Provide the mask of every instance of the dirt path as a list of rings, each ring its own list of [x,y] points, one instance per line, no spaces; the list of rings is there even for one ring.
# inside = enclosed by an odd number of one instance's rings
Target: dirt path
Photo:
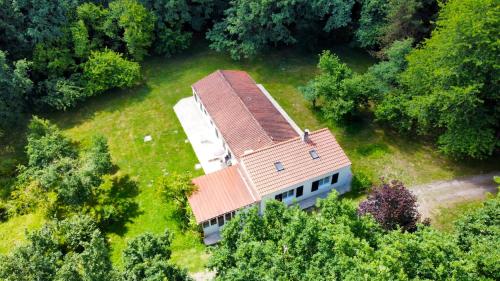
[[[500,175],[500,172],[493,172],[493,173],[461,178],[449,181],[439,181],[417,186],[411,187],[412,192],[418,197],[419,209],[423,218],[430,217],[437,208],[449,206],[461,202],[473,200],[483,199],[488,192],[493,193],[497,192],[496,184],[493,181],[493,176]]]

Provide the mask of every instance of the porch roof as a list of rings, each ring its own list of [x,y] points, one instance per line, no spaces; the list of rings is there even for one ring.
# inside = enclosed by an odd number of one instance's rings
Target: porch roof
[[[200,223],[232,211],[234,211],[254,203],[260,200],[257,194],[248,186],[239,169],[239,165],[234,165],[218,171],[193,179],[193,183],[198,187],[197,191],[191,195],[188,199],[197,223]]]

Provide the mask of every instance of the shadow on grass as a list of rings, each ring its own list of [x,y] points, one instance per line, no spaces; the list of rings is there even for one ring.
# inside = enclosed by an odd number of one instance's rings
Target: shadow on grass
[[[142,214],[143,212],[139,210],[139,206],[137,202],[134,201],[139,193],[139,189],[138,184],[135,180],[131,179],[129,175],[122,175],[116,174],[111,177],[110,181],[104,184],[104,189],[108,190],[108,199],[109,201],[106,207],[112,208],[116,213],[116,217],[103,226],[103,227],[106,232],[114,233],[120,236],[124,235],[127,231],[126,223],[131,222],[132,219]]]
[[[128,107],[132,104],[138,103],[146,99],[151,90],[146,84],[135,87],[126,89],[115,89],[87,99],[78,104],[77,107],[64,112],[53,112],[42,114],[40,115],[50,120],[56,124],[63,130],[82,124],[93,118],[97,112],[113,112],[120,111]]]

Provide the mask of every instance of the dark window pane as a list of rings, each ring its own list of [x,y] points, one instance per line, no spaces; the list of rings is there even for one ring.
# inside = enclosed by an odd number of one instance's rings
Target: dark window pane
[[[275,199],[278,201],[282,201],[282,194],[279,194],[275,196]]]
[[[203,223],[203,228],[205,228],[209,227],[209,223],[210,222],[206,221],[204,222]]]
[[[217,222],[216,218],[212,218],[214,219],[211,219],[210,223],[211,225],[215,225]]]
[[[226,221],[232,220],[231,219],[231,213],[227,213],[226,215],[225,213],[225,217]]]
[[[216,219],[218,219],[218,224],[219,226],[223,226],[224,224],[224,217],[222,216],[220,216]]]
[[[331,184],[334,184],[338,182],[338,180],[339,174],[337,173],[333,175],[332,176]]]
[[[297,188],[296,197],[299,197],[303,195],[303,186],[301,186]]]
[[[319,181],[314,181],[312,184],[312,186],[311,191],[313,192],[317,190],[318,190],[319,185]]]

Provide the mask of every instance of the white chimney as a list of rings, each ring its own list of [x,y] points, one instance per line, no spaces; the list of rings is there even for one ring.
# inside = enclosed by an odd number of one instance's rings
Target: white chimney
[[[303,135],[302,134],[302,139],[304,142],[308,142],[309,140],[309,130],[307,129],[305,129]]]

